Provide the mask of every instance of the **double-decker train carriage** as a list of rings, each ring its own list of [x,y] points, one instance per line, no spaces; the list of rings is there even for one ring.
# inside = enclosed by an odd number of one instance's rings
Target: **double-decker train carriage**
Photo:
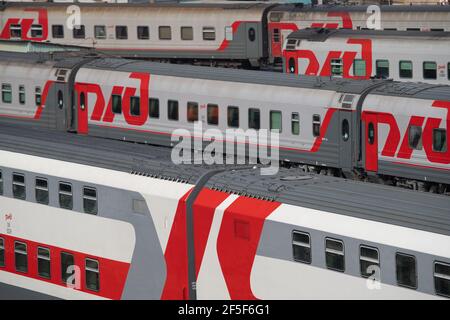
[[[278,5],[267,2],[256,3],[236,2],[205,3],[200,1],[193,3],[119,4],[77,3],[77,10],[66,3],[8,3],[0,4],[0,39],[16,39],[53,42],[62,44],[94,47],[98,50],[126,57],[138,57],[166,61],[238,67],[246,67],[281,68],[282,44],[286,36],[293,31],[311,27],[340,28],[368,28],[367,20],[371,15],[367,10],[367,6],[358,7]],[[450,6],[381,6],[381,24],[379,28],[405,30],[450,30]],[[68,29],[67,22],[76,22],[78,28]],[[79,14],[80,20],[75,20],[75,14]]]
[[[390,78],[397,81],[403,81],[426,82],[434,84],[450,84],[450,58],[447,53],[450,49],[450,32],[434,31],[430,32],[408,31],[344,30],[313,29],[295,31],[287,37],[283,49],[284,71],[302,75],[318,75],[358,79],[381,78]]]
[[[313,166],[318,171],[323,169],[331,174],[403,185],[441,193],[448,192],[450,163],[449,133],[450,86],[417,83],[403,83],[386,80],[356,80],[306,77],[268,72],[188,66],[85,56],[74,53],[55,55],[35,54],[1,53],[0,69],[2,93],[0,119],[2,123],[25,123],[96,136],[167,146],[173,146],[177,137],[184,139],[176,130],[184,129],[194,140],[204,139],[194,129],[194,123],[202,122],[202,133],[209,129],[217,129],[225,136],[226,129],[240,129],[252,132],[265,129],[279,132],[279,152],[281,160]],[[225,148],[240,141],[222,139]],[[242,134],[246,145],[253,143],[246,134]]]
[[[303,298],[350,299],[426,299],[450,297],[450,197],[306,173],[298,169],[283,169],[274,176],[260,176],[260,170],[233,166],[175,165],[170,162],[170,149],[129,143],[19,125],[1,125],[0,132],[0,298],[53,299],[299,299]]]

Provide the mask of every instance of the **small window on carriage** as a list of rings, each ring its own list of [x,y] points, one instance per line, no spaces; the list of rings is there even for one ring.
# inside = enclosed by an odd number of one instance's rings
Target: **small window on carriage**
[[[120,40],[128,39],[128,35],[127,26],[116,26],[115,30],[116,32],[116,39],[122,39]]]
[[[162,40],[170,40],[172,39],[171,28],[170,26],[159,26],[159,39]]]
[[[83,25],[79,25],[81,26],[75,26],[73,30],[73,38],[76,39],[85,39],[85,26]]]
[[[289,73],[295,73],[296,69],[295,58],[291,57],[288,61]]]
[[[63,283],[68,283],[69,277],[73,274],[75,270],[73,269],[75,266],[74,260],[74,256],[72,254],[64,252],[61,252],[61,279]]]
[[[366,77],[366,61],[362,59],[355,59],[353,65],[353,72],[354,76]]]
[[[249,42],[254,42],[256,39],[256,32],[254,28],[249,28],[248,33],[248,39],[251,41]]]
[[[313,136],[316,137],[320,136],[321,119],[320,115],[316,114],[314,114],[313,117]]]
[[[387,60],[376,60],[376,77],[379,78],[384,79],[389,78],[389,61]]]
[[[186,27],[181,27],[181,39],[184,40],[193,40],[193,29],[192,27],[188,27],[184,26]]]
[[[342,77],[343,75],[343,60],[341,59],[331,59],[331,75],[335,77]]]
[[[21,104],[25,104],[26,100],[25,91],[25,87],[24,85],[20,85],[19,88],[19,103]]]
[[[233,106],[228,106],[227,113],[227,118],[228,126],[238,128],[239,126],[239,107]]]
[[[41,88],[39,87],[35,87],[35,102],[36,106],[41,106]]]
[[[2,102],[5,103],[12,103],[12,86],[9,84],[2,84]]]
[[[282,112],[280,111],[270,111],[270,130],[274,130],[279,132],[280,134],[282,131]]]
[[[413,63],[410,61],[400,61],[399,64],[399,74],[400,78],[412,78],[413,76]]]
[[[35,194],[36,202],[42,204],[48,205],[49,201],[49,195],[48,180],[44,178],[36,178],[35,181]]]
[[[97,192],[95,188],[88,187],[84,187],[83,190],[83,208],[85,213],[92,214],[97,214],[98,210]]]
[[[38,273],[39,276],[45,278],[50,279],[51,277],[51,261],[50,250],[47,248],[42,247],[38,247],[37,249]]]
[[[178,121],[179,117],[178,102],[179,101],[173,100],[168,100],[168,119]]]
[[[408,28],[405,30],[410,31],[421,31],[421,29],[419,28]]]
[[[99,262],[96,260],[87,258],[85,261],[85,268],[86,284],[86,288],[89,290],[95,291],[99,291],[100,287],[99,266]]]
[[[407,254],[397,253],[396,256],[396,269],[397,283],[398,285],[414,289],[418,288],[417,287],[417,278],[416,259],[415,257]]]
[[[276,28],[274,28],[273,31],[273,42],[278,43],[280,42],[280,29]]]
[[[64,29],[63,25],[52,25],[52,37],[56,39],[63,38],[64,38]]]
[[[368,126],[368,130],[367,135],[368,143],[371,145],[373,145],[375,141],[375,128],[373,123],[371,121]]]
[[[23,174],[17,173],[13,173],[13,197],[17,199],[20,199],[25,200],[26,198],[26,192],[25,177]]]
[[[72,185],[68,183],[63,182],[59,182],[59,204],[61,208],[65,209],[72,210],[73,206],[73,204]]]
[[[218,125],[219,121],[219,108],[217,104],[208,104],[207,107],[207,123],[213,125]]]
[[[325,242],[326,248],[325,252],[326,256],[326,265],[329,269],[337,271],[344,272],[345,270],[345,258],[344,245],[343,241],[334,239],[326,238]]]
[[[442,28],[431,28],[430,31],[432,31],[441,32],[445,30]]]
[[[38,24],[33,24],[31,27],[31,38],[39,38],[43,36],[43,29],[42,25]]]
[[[203,36],[203,40],[210,40],[212,41],[216,39],[215,27],[203,27],[202,32]]]
[[[446,140],[446,129],[434,129],[433,132],[433,151],[438,152],[446,152],[447,150],[447,144],[448,142]]]
[[[159,118],[159,99],[155,98],[149,98],[149,116],[152,118]]]
[[[293,255],[294,261],[305,263],[311,263],[311,250],[310,235],[307,233],[294,230],[292,234],[292,239]]]
[[[121,114],[122,110],[122,99],[121,95],[114,95],[116,94],[112,95],[112,112],[116,114]]]
[[[250,108],[248,111],[248,127],[251,129],[259,130],[260,128],[260,110],[255,108]]]
[[[15,241],[14,244],[15,267],[16,271],[25,273],[28,272],[28,263],[27,246],[24,242]]]
[[[135,116],[139,116],[140,114],[140,97],[135,96],[131,96],[133,97],[130,97],[130,111],[131,115]]]
[[[450,264],[441,262],[435,262],[434,267],[434,277],[435,291],[437,295],[439,295],[450,298]]]
[[[376,272],[375,268],[380,268],[379,250],[373,247],[363,246],[364,245],[360,246],[360,272],[362,277],[369,277],[375,273]]]
[[[193,122],[198,121],[198,103],[194,102],[188,102],[187,105],[187,121],[189,122]]]
[[[20,24],[12,24],[10,27],[10,36],[11,38],[20,39],[22,36],[22,29]]]
[[[0,195],[3,195],[3,177],[1,169],[0,172]]]
[[[437,66],[436,62],[424,62],[423,65],[423,78],[426,79],[437,79]]]
[[[299,113],[297,112],[293,112],[291,115],[291,133],[294,135],[299,135],[300,131],[300,122]]]
[[[4,239],[2,238],[0,238],[0,267],[4,267],[5,265],[5,252]]]
[[[94,27],[94,37],[97,39],[106,39],[106,27],[103,25],[97,25],[95,26]]]
[[[422,127],[418,126],[410,126],[409,129],[409,144],[410,148],[418,150],[421,150],[422,148]]]
[[[150,35],[149,28],[148,26],[138,26],[137,29],[137,38],[140,40],[148,40],[150,39]]]
[[[450,81],[450,61],[447,65],[447,76]]]

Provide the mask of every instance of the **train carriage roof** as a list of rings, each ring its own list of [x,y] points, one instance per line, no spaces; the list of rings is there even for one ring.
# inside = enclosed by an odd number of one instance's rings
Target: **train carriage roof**
[[[284,4],[279,4],[270,11],[306,12],[331,12],[329,11],[338,12],[367,12],[369,5],[347,5],[349,6],[341,5],[306,5]],[[381,12],[450,12],[450,5],[418,5],[420,4],[414,5],[377,5],[381,10]]]
[[[345,180],[345,179],[304,173],[297,169],[281,169],[278,174],[271,176],[262,176],[258,170],[246,168],[239,170],[232,166],[176,165],[170,161],[171,150],[166,148],[72,134],[63,132],[34,128],[27,126],[1,124],[0,129],[0,150],[15,152],[110,169],[145,176],[193,184],[203,175],[213,169],[221,168],[227,170],[212,177],[206,185],[209,188],[235,194],[331,212],[339,214],[448,235],[450,235],[450,196],[423,193],[388,186]]]

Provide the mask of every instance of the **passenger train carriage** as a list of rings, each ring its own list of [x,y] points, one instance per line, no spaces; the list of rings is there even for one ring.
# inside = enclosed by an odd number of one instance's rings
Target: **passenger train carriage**
[[[327,170],[333,174],[397,184],[442,193],[448,192],[450,163],[449,130],[450,87],[425,84],[401,83],[384,80],[349,80],[299,76],[265,72],[162,64],[91,56],[78,53],[36,54],[1,53],[0,69],[2,93],[0,119],[1,123],[24,123],[95,136],[167,146],[174,146],[174,138],[184,139],[175,130],[183,129],[196,139],[202,139],[194,129],[194,123],[202,122],[202,130],[217,129],[222,133],[227,129],[259,130],[268,129],[278,131],[280,160],[313,166],[316,171]],[[224,139],[224,145],[237,142]],[[253,143],[244,135],[244,143]]]
[[[298,169],[283,169],[274,176],[260,176],[260,170],[234,166],[174,165],[170,160],[170,149],[71,134],[54,130],[2,125],[0,131],[0,298],[55,299],[313,299],[429,299],[450,297],[450,197],[305,173]]]
[[[285,72],[299,74],[329,76],[358,79],[381,78],[390,78],[397,81],[403,81],[426,82],[434,84],[450,84],[450,58],[447,54],[450,50],[450,33],[440,31],[434,32],[402,31],[349,30],[309,29],[293,32],[287,37],[283,48],[283,55]]]
[[[313,27],[357,29],[376,27],[367,25],[367,20],[373,17],[367,6],[356,7],[279,5],[267,2],[253,3],[235,1],[214,3],[204,3],[200,2],[191,3],[127,4],[107,4],[77,3],[77,10],[65,3],[12,3],[0,4],[0,39],[15,39],[52,42],[69,45],[80,45],[93,47],[101,51],[123,56],[147,58],[165,61],[187,62],[198,64],[211,64],[224,66],[277,68],[281,63],[283,41],[292,31]],[[450,6],[381,6],[381,26],[375,26],[384,29],[409,30],[450,30]],[[67,27],[67,22],[72,22],[76,14],[80,14],[81,21],[76,21],[78,28],[72,30]]]

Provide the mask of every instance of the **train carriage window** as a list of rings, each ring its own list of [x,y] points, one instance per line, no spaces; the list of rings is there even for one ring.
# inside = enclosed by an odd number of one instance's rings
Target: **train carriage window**
[[[360,272],[362,277],[369,277],[375,273],[376,272],[375,268],[379,268],[380,266],[379,253],[378,249],[371,247],[365,246],[361,245],[363,246],[360,246]]]
[[[3,195],[3,177],[1,169],[0,172],[0,195]]]
[[[52,36],[55,40],[56,39],[64,38],[64,29],[63,25],[52,25]]]
[[[49,279],[51,278],[51,267],[50,252],[49,248],[39,247],[37,249],[37,261],[38,275],[41,277]]]
[[[122,99],[121,95],[112,95],[112,112],[116,114],[121,114],[122,110]]]
[[[437,295],[445,296],[446,297],[450,297],[450,264],[446,263],[439,262],[435,262],[434,267],[434,277],[435,291]]]
[[[130,97],[130,114],[133,116],[139,116],[140,114],[140,97],[135,96],[131,96],[133,97]]]
[[[437,79],[437,66],[436,62],[432,62],[428,61],[430,62],[423,62],[423,78],[426,79]]]
[[[189,122],[193,122],[198,121],[198,103],[194,102],[188,102],[187,105],[187,121]]]
[[[35,194],[36,202],[42,204],[48,205],[49,201],[49,192],[48,183],[47,179],[41,178],[36,178],[35,181]]]
[[[343,75],[343,60],[341,59],[331,59],[331,75],[337,77],[342,77]]]
[[[26,194],[25,177],[23,174],[15,173],[13,173],[13,197],[17,199],[20,199],[25,200],[26,198]]]
[[[24,242],[15,241],[14,244],[14,248],[15,266],[15,270],[19,272],[24,272],[24,273],[28,272],[28,261],[27,250],[27,246]]]
[[[296,67],[295,58],[291,57],[288,61],[289,73],[295,73],[296,69]]]
[[[106,27],[103,25],[95,25],[94,28],[94,37],[97,39],[106,39]]]
[[[203,27],[202,31],[203,39],[203,40],[207,40],[212,41],[216,39],[215,27]]]
[[[367,138],[370,145],[373,145],[375,141],[375,128],[373,123],[371,121],[368,126],[368,129]]]
[[[41,88],[39,87],[35,87],[35,102],[36,106],[40,106],[41,104]]]
[[[19,88],[19,103],[21,104],[25,104],[26,100],[25,87],[24,85],[20,85]]]
[[[442,28],[431,28],[430,31],[440,31],[438,32],[446,31]]]
[[[115,29],[116,39],[123,40],[128,39],[128,33],[127,26],[116,26]]]
[[[73,38],[76,39],[85,39],[85,27],[84,25],[77,26],[75,26],[73,30]]]
[[[278,130],[279,133],[283,132],[282,131],[282,112],[280,111],[270,111],[270,130]]]
[[[57,97],[58,101],[57,99],[58,108],[62,110],[64,106],[64,99],[63,94],[61,90],[58,90]]]
[[[447,76],[450,81],[450,61],[447,65]]]
[[[5,265],[5,254],[4,239],[2,238],[0,238],[0,267],[4,267]]]
[[[71,253],[61,252],[61,279],[63,283],[68,283],[69,277],[73,275],[74,271],[74,257]]]
[[[410,61],[400,61],[399,64],[399,74],[400,78],[412,78],[413,76],[413,63]]]
[[[218,125],[219,121],[219,108],[217,104],[208,104],[207,107],[207,123],[211,125]]]
[[[341,134],[343,141],[348,141],[348,140],[350,137],[350,128],[349,121],[347,119],[343,119],[341,127]]]
[[[313,117],[313,136],[316,137],[320,136],[321,119],[320,115],[316,114],[314,114]]]
[[[168,119],[177,121],[179,118],[179,110],[178,105],[179,107],[178,101],[174,100],[168,100]]]
[[[181,39],[184,40],[193,40],[193,29],[192,27],[188,27],[184,26],[186,27],[181,27],[181,31],[180,29],[181,35]]]
[[[422,148],[422,127],[418,126],[410,126],[409,129],[409,144],[410,148],[418,150],[421,150]]]
[[[159,26],[159,39],[162,40],[171,40],[172,38],[171,31],[171,27],[169,26]]]
[[[43,36],[43,29],[42,25],[38,24],[33,24],[31,27],[31,37],[34,38],[39,38]]]
[[[159,99],[155,98],[149,98],[149,117],[154,118],[159,118]]]
[[[310,235],[307,233],[293,230],[292,237],[293,257],[294,261],[305,263],[311,263],[311,250]]]
[[[299,113],[297,112],[295,112],[291,114],[291,133],[294,135],[299,135],[300,131],[300,122]]]
[[[100,287],[99,266],[99,264],[97,260],[87,258],[85,261],[85,268],[86,284],[86,288],[89,290],[95,291],[99,291]]]
[[[22,28],[20,24],[11,24],[10,29],[10,38],[21,39],[22,35]]]
[[[417,281],[416,260],[414,256],[398,253],[396,255],[396,270],[397,284],[400,286],[408,287],[413,289],[417,288]]]
[[[5,103],[12,103],[12,86],[9,84],[2,84],[2,102]]]
[[[407,31],[421,31],[420,28],[406,28]]]
[[[354,76],[366,77],[366,61],[362,59],[355,59],[353,65],[353,72]]]
[[[98,210],[97,192],[95,188],[88,187],[84,187],[83,190],[83,208],[85,213],[92,214],[97,214]]]
[[[340,240],[326,238],[325,243],[326,251],[325,249],[326,261],[326,265],[329,269],[337,271],[344,272],[345,270],[345,260],[344,243]]]
[[[150,39],[150,35],[149,28],[148,26],[138,26],[137,29],[137,38],[140,40],[148,40]]]
[[[389,77],[389,61],[387,60],[376,60],[376,77],[382,79],[390,78]]]
[[[238,128],[239,126],[239,108],[235,106],[228,106],[227,111],[227,123],[229,127],[233,127]]]
[[[433,129],[433,151],[438,152],[446,152],[447,150],[446,131],[446,129]]]
[[[73,206],[73,204],[72,185],[68,183],[60,182],[59,185],[59,204],[61,208],[65,209],[72,210]]]
[[[251,41],[249,42],[254,42],[256,39],[256,32],[254,28],[249,28],[248,33],[248,39]]]
[[[250,108],[248,111],[248,127],[251,129],[259,130],[260,128],[260,110],[255,108]]]

